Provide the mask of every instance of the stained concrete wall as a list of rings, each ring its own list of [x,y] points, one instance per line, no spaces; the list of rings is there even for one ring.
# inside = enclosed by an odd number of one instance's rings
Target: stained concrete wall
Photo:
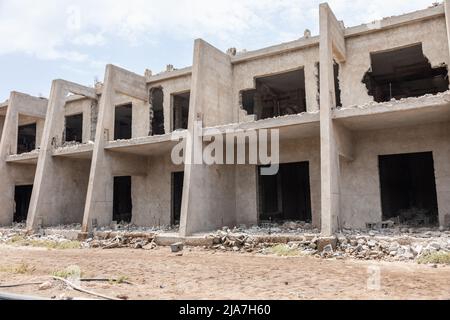
[[[413,44],[422,43],[424,54],[429,60],[432,66],[438,66],[442,63],[449,64],[450,60],[445,17],[441,17],[430,19],[376,32],[358,36],[346,38],[347,61],[340,66],[340,74],[339,79],[340,83],[342,104],[345,107],[362,104],[373,101],[373,97],[369,96],[365,84],[361,82],[365,74],[371,66],[370,53],[407,46]]]
[[[182,76],[165,80],[154,82],[148,83],[149,93],[152,88],[156,88],[160,87],[163,91],[163,99],[164,119],[164,123],[165,133],[173,132],[173,95],[186,92],[191,90],[191,74],[187,74]]]
[[[171,224],[172,204],[172,172],[184,172],[184,166],[178,166],[173,164],[169,155],[161,155],[159,156],[152,156],[147,158],[147,175],[145,176],[132,178],[132,196],[133,206],[132,223],[141,226],[168,226]]]
[[[313,112],[319,110],[317,99],[318,91],[317,72],[317,68],[315,64],[319,61],[319,48],[317,45],[309,47],[294,51],[266,57],[262,57],[257,59],[238,63],[233,65],[233,89],[232,98],[233,122],[243,122],[246,114],[240,105],[240,91],[255,88],[255,78],[280,73],[297,69],[304,68],[305,78],[306,103],[308,112]]]
[[[450,122],[390,129],[353,132],[355,153],[354,160],[341,162],[341,222],[343,227],[358,228],[365,227],[366,223],[378,222],[382,220],[382,216],[378,160],[378,155],[384,155],[433,151],[440,223],[444,225],[444,217],[450,213]]]

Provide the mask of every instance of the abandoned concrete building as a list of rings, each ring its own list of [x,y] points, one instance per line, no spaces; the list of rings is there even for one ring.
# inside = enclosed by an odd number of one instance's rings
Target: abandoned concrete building
[[[347,27],[337,19],[327,4],[320,5],[320,34],[312,37],[308,31],[298,40],[254,51],[237,52],[233,49],[225,53],[200,39],[195,41],[192,67],[177,70],[169,65],[166,71],[155,75],[148,71],[141,76],[112,65],[107,65],[104,81],[93,89],[61,80],[54,80],[49,101],[13,92],[9,100],[0,105],[1,142],[0,147],[0,224],[5,225],[26,220],[28,229],[78,223],[82,225],[80,233],[121,221],[144,227],[179,225],[179,235],[183,237],[227,226],[285,220],[308,221],[325,235],[330,235],[342,228],[362,228],[391,219],[398,223],[450,227],[450,96],[448,75],[450,30],[450,3],[446,1],[426,9],[354,27]],[[171,159],[172,150],[177,143],[172,137],[174,132],[182,137],[195,131],[195,120],[202,120],[201,137],[213,139],[232,129],[248,130],[279,129],[280,165],[278,174],[266,177],[260,174],[261,166],[253,164],[213,165],[187,163],[175,165]],[[195,145],[184,148],[185,160],[193,157]]]

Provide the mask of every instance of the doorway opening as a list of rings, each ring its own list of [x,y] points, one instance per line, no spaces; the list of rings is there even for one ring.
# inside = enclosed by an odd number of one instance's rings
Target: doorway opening
[[[184,129],[188,128],[189,107],[190,101],[190,92],[183,93],[172,95],[173,99],[173,130]]]
[[[120,222],[130,223],[132,219],[132,205],[131,182],[131,176],[125,176],[121,177],[114,177],[113,198],[113,221]]]
[[[17,154],[20,154],[30,152],[36,149],[36,123],[31,124],[18,126],[18,135]]]
[[[181,212],[182,198],[183,190],[184,176],[184,172],[176,172],[172,173],[172,220],[171,218],[172,225],[178,225],[180,224]]]
[[[73,142],[82,143],[82,136],[83,118],[83,114],[78,114],[76,115],[66,116],[65,119],[65,142]]]
[[[127,140],[132,138],[132,104],[126,104],[128,105],[116,106],[115,111],[114,136],[114,140]]]
[[[310,182],[309,173],[309,162],[301,162],[297,163],[280,164],[279,172],[275,175],[269,176],[261,175],[261,166],[259,169],[259,204],[260,211],[259,215],[262,222],[268,221],[273,222],[291,220],[298,221],[311,222],[312,218],[311,209]]]
[[[14,199],[15,203],[13,221],[16,223],[21,223],[26,222],[32,193],[33,185],[25,185],[23,186],[16,186],[15,188]]]
[[[379,169],[383,219],[397,219],[399,223],[411,225],[433,225],[438,223],[438,210],[436,189],[433,157],[432,152],[426,152],[422,153],[416,153],[379,156]]]

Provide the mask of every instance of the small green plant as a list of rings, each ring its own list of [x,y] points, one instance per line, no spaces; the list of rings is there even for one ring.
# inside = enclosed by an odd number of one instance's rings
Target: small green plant
[[[29,263],[22,262],[20,265],[16,266],[0,266],[0,272],[4,273],[21,274],[30,274],[34,272],[36,268],[34,266],[27,264]]]
[[[66,249],[80,249],[82,244],[78,241],[64,241],[60,242],[47,240],[28,239],[23,236],[13,236],[7,243],[14,246],[22,246],[37,247],[51,249],[65,250]]]
[[[298,249],[296,249],[292,248],[285,244],[279,244],[275,246],[270,248],[269,251],[270,253],[275,254],[279,256],[297,256],[300,254],[299,253]]]
[[[450,252],[434,252],[422,256],[418,258],[417,262],[420,264],[450,264]]]
[[[52,272],[52,276],[53,276],[65,279],[72,278],[80,278],[82,277],[82,273],[78,267],[69,267],[63,270],[57,270]]]
[[[35,267],[28,264],[29,263],[22,262],[21,264],[14,269],[14,273],[19,274],[27,274],[32,273],[34,272],[36,268]]]

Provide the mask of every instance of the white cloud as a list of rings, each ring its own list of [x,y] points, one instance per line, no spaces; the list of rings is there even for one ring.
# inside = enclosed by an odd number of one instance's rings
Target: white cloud
[[[42,0],[37,3],[35,0],[0,0],[0,33],[4,39],[0,44],[0,54],[13,53],[24,53],[35,56],[40,59],[55,59],[73,62],[83,62],[89,60],[89,51],[91,47],[99,47],[114,41],[122,41],[127,45],[156,44],[167,36],[172,39],[202,37],[219,43],[237,47],[273,44],[282,41],[292,40],[301,36],[305,27],[311,29],[314,33],[318,33],[318,4],[322,1],[298,0],[193,0],[189,1],[171,0],[126,0]],[[375,0],[371,1],[361,0],[346,1],[342,0],[329,0],[330,5],[339,19],[343,19],[347,26],[368,22],[385,16],[427,7],[433,0],[417,0],[413,2],[405,0]]]

